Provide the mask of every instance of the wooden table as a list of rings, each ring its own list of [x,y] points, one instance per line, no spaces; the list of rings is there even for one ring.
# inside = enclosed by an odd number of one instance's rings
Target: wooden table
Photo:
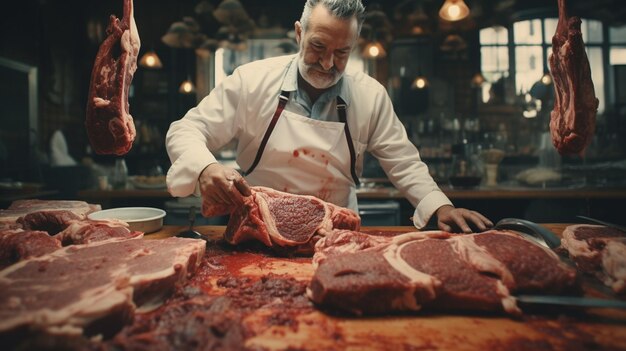
[[[626,311],[607,309],[590,309],[537,315],[527,315],[519,319],[503,315],[463,314],[452,314],[418,312],[412,315],[400,316],[348,318],[327,315],[318,310],[299,316],[297,328],[285,326],[273,326],[269,328],[260,328],[258,333],[246,340],[246,347],[254,349],[281,350],[289,349],[308,350],[517,350],[626,350]],[[300,280],[309,280],[314,272],[309,259],[295,259],[272,257],[264,260],[263,265],[248,258],[249,264],[236,267],[236,274],[256,278],[271,273],[288,275]],[[166,226],[161,231],[144,236],[147,239],[167,238],[187,228],[183,226]],[[224,231],[224,226],[203,226],[194,229],[212,238],[219,239]],[[413,227],[369,227],[364,229],[392,230],[401,232],[414,231]],[[544,224],[547,228],[560,235],[566,224]]]

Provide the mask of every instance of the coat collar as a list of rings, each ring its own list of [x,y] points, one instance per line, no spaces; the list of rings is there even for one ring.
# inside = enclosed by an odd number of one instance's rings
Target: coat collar
[[[281,88],[282,91],[294,92],[294,91],[298,90],[298,67],[297,60],[299,54],[295,54],[292,58],[283,81]],[[328,89],[323,95],[331,95],[334,99],[334,97],[339,96],[345,101],[347,106],[350,107],[350,97],[348,84],[344,83],[346,74],[344,71],[344,76],[333,86]]]

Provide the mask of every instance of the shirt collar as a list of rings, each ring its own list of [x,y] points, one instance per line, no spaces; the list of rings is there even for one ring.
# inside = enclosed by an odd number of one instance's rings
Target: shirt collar
[[[281,87],[281,91],[293,92],[298,90],[298,66],[297,62],[299,54],[295,54],[290,63],[286,74]],[[344,84],[345,77],[346,73],[344,71],[344,76],[333,86],[327,91],[324,95],[340,96],[345,102],[347,106],[350,106],[350,97],[348,84]]]

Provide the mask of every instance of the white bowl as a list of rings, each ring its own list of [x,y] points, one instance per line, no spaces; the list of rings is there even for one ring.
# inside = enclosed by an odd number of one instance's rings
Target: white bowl
[[[92,220],[113,219],[121,220],[129,224],[130,230],[139,231],[146,233],[151,233],[160,230],[163,225],[163,219],[167,213],[164,210],[156,208],[144,207],[121,207],[94,212],[88,215],[88,218]]]

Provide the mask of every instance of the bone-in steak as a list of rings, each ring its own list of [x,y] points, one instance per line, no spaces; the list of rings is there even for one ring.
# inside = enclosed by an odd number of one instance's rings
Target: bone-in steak
[[[239,205],[232,208],[220,207],[210,205],[205,201],[203,205],[203,215],[209,217],[230,213],[230,218],[224,236],[225,240],[233,244],[253,239],[263,242],[267,246],[275,248],[280,251],[284,250],[301,253],[312,253],[314,244],[319,238],[324,236],[334,229],[345,229],[358,230],[360,226],[360,217],[351,210],[334,205],[312,196],[298,195],[278,191],[264,187],[252,187],[252,196],[235,199]]]
[[[626,233],[622,232],[617,229],[599,225],[581,224],[566,227],[563,233],[563,237],[561,241],[561,247],[567,250],[570,256],[579,268],[584,272],[595,276],[611,288],[617,293],[626,293]]]
[[[196,270],[205,251],[205,242],[200,240],[176,238],[168,238],[161,240],[149,240],[135,239],[119,241],[114,240],[84,245],[72,245],[43,256],[22,261],[0,271],[0,336],[24,328],[30,333],[39,332],[53,334],[80,335],[113,334],[131,319],[136,306],[151,306],[160,302],[171,293],[175,286],[186,279],[188,274]]]
[[[577,289],[576,271],[562,263],[556,254],[511,232],[491,231],[476,234],[456,235],[440,231],[407,233],[392,237],[371,236],[363,233],[338,230],[317,242],[314,260],[317,268],[308,290],[309,297],[317,304],[352,312],[357,314],[426,309],[442,309],[504,311],[515,314],[520,313],[512,293],[566,293]]]

